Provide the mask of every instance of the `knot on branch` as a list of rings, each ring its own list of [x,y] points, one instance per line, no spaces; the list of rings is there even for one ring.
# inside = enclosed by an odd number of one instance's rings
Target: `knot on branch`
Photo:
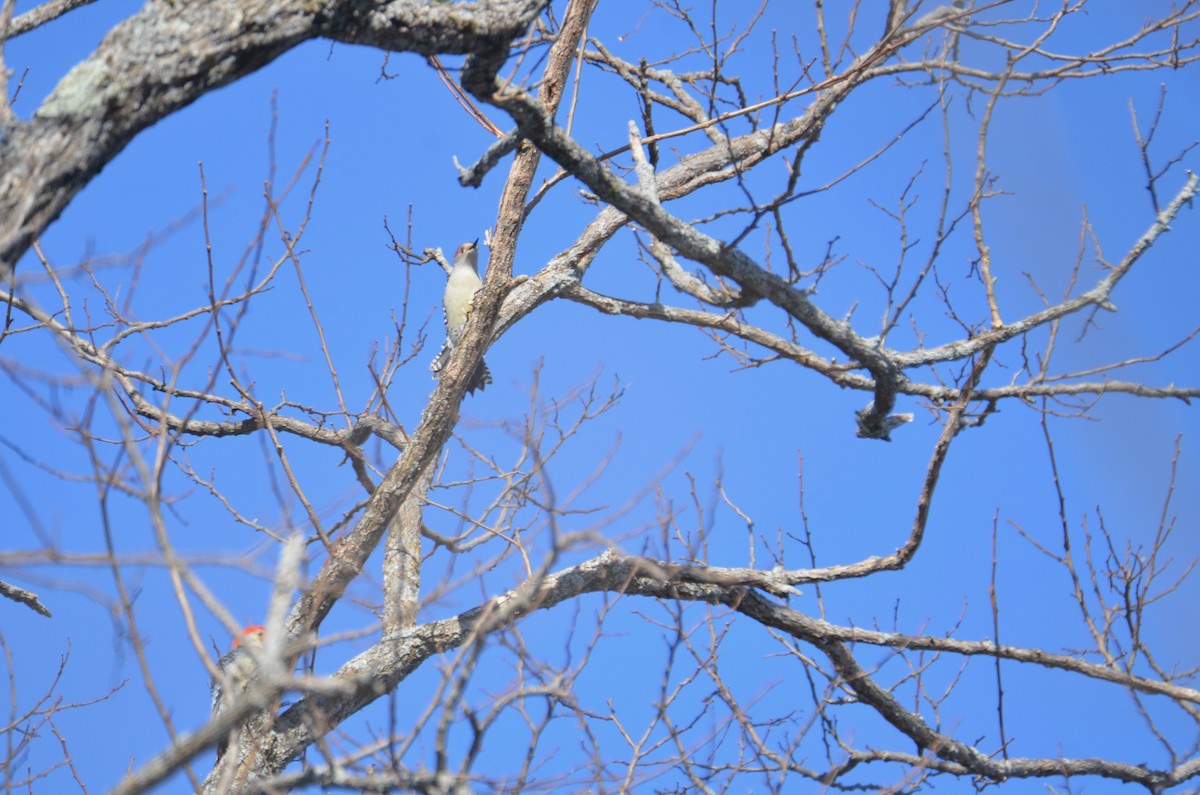
[[[856,435],[860,438],[871,438],[891,442],[890,432],[899,426],[913,421],[914,415],[910,413],[886,414],[876,409],[874,402],[856,413],[857,427]]]

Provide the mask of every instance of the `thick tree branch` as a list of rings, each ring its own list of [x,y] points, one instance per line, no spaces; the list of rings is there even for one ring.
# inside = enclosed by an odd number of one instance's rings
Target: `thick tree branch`
[[[94,54],[70,70],[30,120],[18,124],[0,143],[0,275],[5,274],[84,186],[141,131],[211,91],[252,73],[303,41],[323,36],[350,43],[368,44],[399,52],[460,54],[486,48],[504,54],[509,41],[521,35],[545,5],[544,0],[495,0],[479,3],[423,3],[401,0],[366,6],[354,0],[313,3],[306,0],[245,0],[236,4],[168,2],[153,1],[109,32]]]
[[[910,738],[970,773],[997,780],[1014,777],[1051,777],[1070,773],[1096,775],[1144,784],[1185,781],[1200,774],[1200,763],[1186,763],[1171,771],[1156,771],[1140,766],[1104,760],[1032,759],[995,760],[927,725],[920,715],[903,706],[864,671],[846,645],[854,643],[1000,658],[1069,672],[1144,692],[1200,704],[1200,690],[1134,676],[1124,671],[1041,650],[997,645],[989,641],[961,641],[951,638],[884,633],[834,625],[773,602],[752,590],[749,582],[737,585],[730,578],[717,585],[722,570],[682,566],[611,552],[516,588],[456,617],[418,626],[398,637],[386,638],[344,665],[319,692],[311,693],[278,718],[273,736],[264,740],[263,747],[284,756],[272,759],[270,767],[279,769],[311,742],[310,728],[317,725],[330,730],[394,687],[429,658],[461,646],[481,631],[496,632],[539,610],[548,609],[588,593],[600,592],[725,605],[756,621],[816,646],[829,656],[847,685]]]

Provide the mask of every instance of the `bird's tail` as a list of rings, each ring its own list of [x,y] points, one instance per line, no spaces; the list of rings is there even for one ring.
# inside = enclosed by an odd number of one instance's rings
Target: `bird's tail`
[[[493,381],[490,371],[485,361],[481,359],[467,387],[468,394],[478,391],[482,391],[486,385],[491,384]]]
[[[440,378],[440,373],[449,362],[452,351],[452,347],[447,339],[444,343],[438,355],[430,364],[430,368],[436,378]]]
[[[493,383],[493,378],[485,361],[481,360],[470,380],[467,387],[468,394],[483,390],[486,385]],[[450,360],[453,348],[447,341],[442,348],[438,355],[431,363],[430,368],[436,378],[440,378],[441,371],[446,367]]]

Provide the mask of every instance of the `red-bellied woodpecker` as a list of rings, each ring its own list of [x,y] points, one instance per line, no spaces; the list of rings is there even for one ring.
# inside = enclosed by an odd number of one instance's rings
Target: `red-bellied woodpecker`
[[[431,364],[431,369],[437,378],[448,363],[463,334],[472,307],[474,296],[483,286],[478,271],[478,254],[477,241],[463,243],[456,250],[453,264],[444,293],[444,310],[447,336],[441,351]],[[467,386],[468,394],[481,389],[492,382],[492,377],[486,363],[481,359]]]
[[[221,710],[245,691],[255,676],[256,664],[252,655],[246,652],[245,647],[251,645],[261,649],[265,634],[265,628],[260,625],[253,625],[245,628],[240,636],[234,639],[231,650],[220,658],[217,664],[222,673],[222,677],[212,680],[210,686],[212,697],[212,718],[216,720]],[[228,738],[224,737],[216,744],[217,759],[220,760],[226,749]],[[224,691],[224,686],[227,682],[230,688],[228,696]]]

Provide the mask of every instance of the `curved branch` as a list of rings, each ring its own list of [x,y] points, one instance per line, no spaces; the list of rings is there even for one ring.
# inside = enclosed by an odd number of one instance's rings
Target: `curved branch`
[[[313,3],[308,0],[247,0],[237,3],[150,3],[113,29],[89,58],[74,66],[28,121],[17,124],[0,143],[0,274],[6,273],[79,191],[140,132],[211,91],[250,74],[306,40],[323,36],[349,43],[368,44],[399,52],[460,54],[482,49],[500,49],[523,32],[546,5],[545,0],[498,0],[468,4],[418,3],[396,0],[366,8],[355,0]]]
[[[272,757],[269,766],[279,770],[313,740],[311,732],[314,725],[328,731],[384,694],[434,656],[463,645],[479,634],[504,628],[537,611],[550,608],[588,593],[600,592],[725,605],[766,626],[772,627],[820,648],[835,665],[847,686],[907,735],[958,767],[938,765],[940,769],[961,775],[974,774],[993,779],[1071,775],[1096,775],[1157,786],[1184,781],[1200,774],[1200,762],[1188,762],[1171,771],[1157,771],[1141,766],[1099,759],[1025,759],[995,760],[932,728],[873,681],[846,646],[855,643],[996,657],[1073,673],[1145,692],[1200,704],[1200,691],[1132,675],[1123,671],[1040,650],[936,637],[909,636],[836,626],[775,603],[745,585],[707,583],[682,579],[670,564],[608,551],[596,558],[518,587],[458,616],[421,625],[397,637],[386,638],[345,664],[337,673],[283,713],[262,745]],[[686,567],[699,574],[704,567]]]

